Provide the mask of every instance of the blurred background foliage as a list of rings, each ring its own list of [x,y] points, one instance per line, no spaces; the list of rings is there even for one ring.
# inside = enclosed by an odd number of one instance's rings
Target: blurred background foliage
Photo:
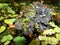
[[[59,4],[60,0],[0,0],[0,2],[13,2],[14,1],[19,2],[30,1],[28,2],[39,1],[44,1],[45,3],[52,4]]]
[[[45,4],[51,4],[55,6],[59,6],[60,4],[60,0],[0,0],[0,2],[4,3],[2,2],[11,3],[16,2],[20,3],[21,2],[25,2],[29,3],[30,1],[30,3],[34,1],[41,1],[39,2],[44,1]]]
[[[13,5],[13,2],[19,2],[17,3],[23,2],[30,3],[28,2],[32,3],[34,1],[41,1],[39,2],[44,1],[44,4],[49,4],[53,6],[58,10],[55,11],[60,12],[60,0],[0,0],[0,2],[4,3],[4,2],[8,3],[12,3]]]

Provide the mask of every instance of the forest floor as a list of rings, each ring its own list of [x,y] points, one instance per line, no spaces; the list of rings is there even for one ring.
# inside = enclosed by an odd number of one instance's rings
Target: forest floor
[[[60,27],[56,25],[55,24],[54,22],[50,23],[51,24],[47,26],[51,26],[50,25],[55,28],[47,29],[51,31],[49,31],[45,30],[47,31],[43,30],[40,32],[38,32],[39,30],[37,30],[38,29],[38,24],[37,24],[38,23],[34,24],[34,27],[33,29],[36,28],[36,30],[38,31],[34,32],[33,33],[34,34],[30,34],[28,33],[32,33],[32,28],[31,29],[26,27],[29,27],[26,25],[30,25],[29,24],[31,19],[32,20],[32,18],[30,19],[30,17],[33,17],[35,16],[35,12],[33,8],[31,7],[34,5],[30,4],[26,6],[25,5],[25,3],[21,3],[19,4],[15,2],[16,3],[10,4],[4,3],[0,3],[0,45],[15,45],[13,44],[17,45],[21,45],[19,44],[24,45],[27,43],[25,42],[30,43],[27,45],[40,45],[40,44],[42,41],[42,45],[47,45],[48,42],[48,44],[51,43],[49,44],[53,43],[54,45],[58,44],[58,43],[60,40]],[[59,13],[59,17],[60,15],[60,6],[58,5],[54,6],[54,5],[43,4],[46,5],[47,5],[48,9],[47,7],[48,11],[45,12],[51,11],[49,9],[49,8],[53,8],[55,11],[56,12],[51,14],[52,15],[56,14],[54,13]],[[24,14],[24,10],[26,10],[26,12],[29,12],[24,15],[21,14]],[[30,26],[33,25],[33,23],[35,23],[36,22],[31,21],[32,23]],[[45,28],[43,27],[47,25],[44,24],[40,26],[42,26],[41,29],[42,27]],[[28,29],[29,31],[28,32],[24,32],[25,31]],[[23,25],[23,31],[20,30],[20,28],[21,30]],[[37,20],[37,22],[39,21],[41,20]],[[45,9],[44,7],[42,10]],[[60,16],[59,19],[57,20],[60,20]],[[37,18],[39,16],[38,14]],[[26,33],[28,34],[26,35],[25,33]],[[45,39],[49,38],[48,39],[48,40]],[[49,19],[47,16],[46,17]],[[22,22],[22,27],[21,25]],[[45,27],[48,28],[50,27]],[[23,4],[24,6],[22,6]],[[50,14],[50,12],[48,13]],[[38,35],[39,33],[39,37]],[[23,9],[20,9],[21,8]],[[44,20],[43,21],[44,23]],[[36,24],[36,27],[35,26]]]

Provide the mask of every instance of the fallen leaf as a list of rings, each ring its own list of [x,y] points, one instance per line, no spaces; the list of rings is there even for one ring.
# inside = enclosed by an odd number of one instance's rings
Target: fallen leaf
[[[6,26],[1,26],[0,28],[0,32],[1,34],[4,30],[5,32]]]

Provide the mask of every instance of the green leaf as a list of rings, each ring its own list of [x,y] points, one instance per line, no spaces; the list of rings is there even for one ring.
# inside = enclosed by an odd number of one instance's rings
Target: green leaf
[[[41,34],[38,38],[41,42],[42,40],[41,44],[42,42],[42,45],[46,45],[50,42],[48,42],[48,37],[44,36],[41,36]]]
[[[11,13],[11,14],[15,14],[15,10],[14,12],[10,7],[7,7],[7,11]]]
[[[2,9],[1,12],[4,13],[5,13],[5,10]]]
[[[11,16],[14,17],[19,16],[16,14],[14,15]]]
[[[18,36],[13,40],[15,41],[19,41],[20,38],[21,41],[25,40],[27,40],[23,37]]]
[[[41,42],[37,39],[33,39],[29,44],[30,45],[39,45],[40,43]]]
[[[14,18],[12,17],[17,17],[19,15],[15,14],[13,15],[9,14],[8,17]]]
[[[0,3],[0,9],[3,8],[7,9],[8,12],[12,14],[15,14],[15,10],[14,12],[11,7],[9,7],[7,3]]]
[[[24,19],[23,18],[23,22],[29,23],[30,21],[30,19],[28,18]]]
[[[5,18],[1,16],[0,19],[0,21],[4,19]]]
[[[2,42],[6,42],[7,40],[7,36],[3,36],[3,37],[1,41]]]
[[[45,39],[43,35],[44,41],[42,41],[42,45],[47,44],[45,45],[50,44],[56,45],[58,42],[58,40],[54,37],[45,37]]]
[[[0,32],[1,34],[4,30],[5,32],[6,26],[1,26],[0,28]]]
[[[16,21],[16,19],[6,19],[3,21],[7,24],[14,24],[12,23]]]
[[[57,25],[55,25],[53,21],[48,23],[53,27],[57,27]]]
[[[43,34],[46,35],[51,35],[57,33],[52,29],[47,29],[49,30],[44,30]]]
[[[60,33],[60,27],[56,27],[54,30],[55,32]]]
[[[14,38],[10,35],[6,35],[5,37],[4,35],[1,41],[2,42],[4,42],[12,40]]]
[[[7,41],[3,44],[6,45],[7,45],[11,42],[9,41]]]
[[[43,41],[42,40],[41,45],[47,45],[49,44],[45,41]]]
[[[43,45],[45,44],[46,45],[49,43],[48,37],[44,36],[41,36],[41,34],[38,38],[38,39],[43,42],[41,42],[42,44]]]
[[[16,45],[25,45],[26,39],[24,37],[16,36],[18,37],[14,38],[14,41]]]
[[[8,4],[6,3],[0,3],[0,9],[3,8],[8,7]]]
[[[59,42],[58,41],[55,37],[48,37],[48,41],[50,45],[51,44],[55,45]]]
[[[8,42],[9,41],[13,39],[12,35],[8,35],[7,38]]]
[[[56,37],[59,42],[60,40],[60,34],[56,34]]]

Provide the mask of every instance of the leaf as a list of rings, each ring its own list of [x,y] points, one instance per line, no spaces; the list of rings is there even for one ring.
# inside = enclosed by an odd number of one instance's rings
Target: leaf
[[[0,3],[0,9],[6,7],[8,7],[8,4],[6,3]]]
[[[1,34],[4,30],[5,32],[6,26],[1,26],[0,28],[0,32]]]
[[[25,22],[29,23],[30,21],[30,19],[28,18],[24,19],[23,22]]]
[[[44,30],[43,34],[46,35],[50,35],[55,34],[55,31],[52,29],[48,29],[50,30]]]
[[[6,8],[8,12],[12,13],[10,14],[15,14],[15,11],[11,10],[13,9],[9,7],[7,3],[0,3],[0,10],[2,8]]]
[[[7,38],[8,41],[12,40],[14,38],[10,35],[8,35]]]
[[[49,12],[51,13],[50,14],[55,15],[57,14],[53,12]]]
[[[39,35],[41,36],[38,37],[40,41],[43,41],[41,42],[42,44],[43,45],[45,44],[46,45],[49,43],[48,37],[44,36]]]
[[[4,42],[12,40],[14,38],[10,35],[6,35],[5,37],[4,35],[1,41],[2,42]]]
[[[58,26],[53,23],[55,22],[49,22],[49,23],[52,27],[56,27]]]
[[[14,41],[25,40],[27,40],[23,37],[17,36],[14,40]]]
[[[10,7],[7,7],[7,11],[11,13],[11,14],[15,14],[15,10],[14,12]]]
[[[60,33],[60,27],[56,27],[54,30],[55,32]]]
[[[4,19],[5,18],[1,16],[0,19],[0,21]]]
[[[7,16],[13,18],[13,17],[17,17],[17,14],[12,15],[10,14]]]
[[[41,45],[47,45],[49,44],[45,41],[43,41],[42,40]]]
[[[16,45],[25,45],[26,39],[24,37],[16,36],[18,37],[14,38],[14,41]]]
[[[7,41],[3,44],[6,45],[7,45],[11,42],[9,41]]]
[[[14,24],[12,23],[16,21],[16,19],[6,19],[3,21],[7,24]]]
[[[2,9],[1,12],[4,13],[5,13],[5,10]]]
[[[51,22],[49,23],[52,27],[56,27],[54,28],[54,32],[60,33],[60,27],[58,27],[58,26],[53,23],[55,22]]]
[[[46,36],[41,36],[41,35],[37,38],[41,41],[43,42],[41,42],[42,44],[43,45],[45,44],[46,45],[50,42],[48,42],[48,37]]]
[[[47,44],[45,45],[50,44],[56,45],[58,42],[58,40],[54,37],[45,37],[45,39],[43,35],[44,41],[42,41],[42,45]]]
[[[26,3],[20,3],[20,5],[26,5]]]
[[[7,36],[3,36],[3,37],[1,41],[2,42],[6,42],[7,40]]]
[[[51,44],[55,45],[59,42],[58,41],[55,37],[48,37],[48,41],[50,45]]]
[[[60,34],[56,34],[56,37],[59,42],[60,40]]]
[[[33,39],[29,44],[30,45],[39,45],[40,43],[41,42],[37,39]]]
[[[46,40],[48,38],[45,36],[39,36],[39,38],[38,36],[39,40]]]

